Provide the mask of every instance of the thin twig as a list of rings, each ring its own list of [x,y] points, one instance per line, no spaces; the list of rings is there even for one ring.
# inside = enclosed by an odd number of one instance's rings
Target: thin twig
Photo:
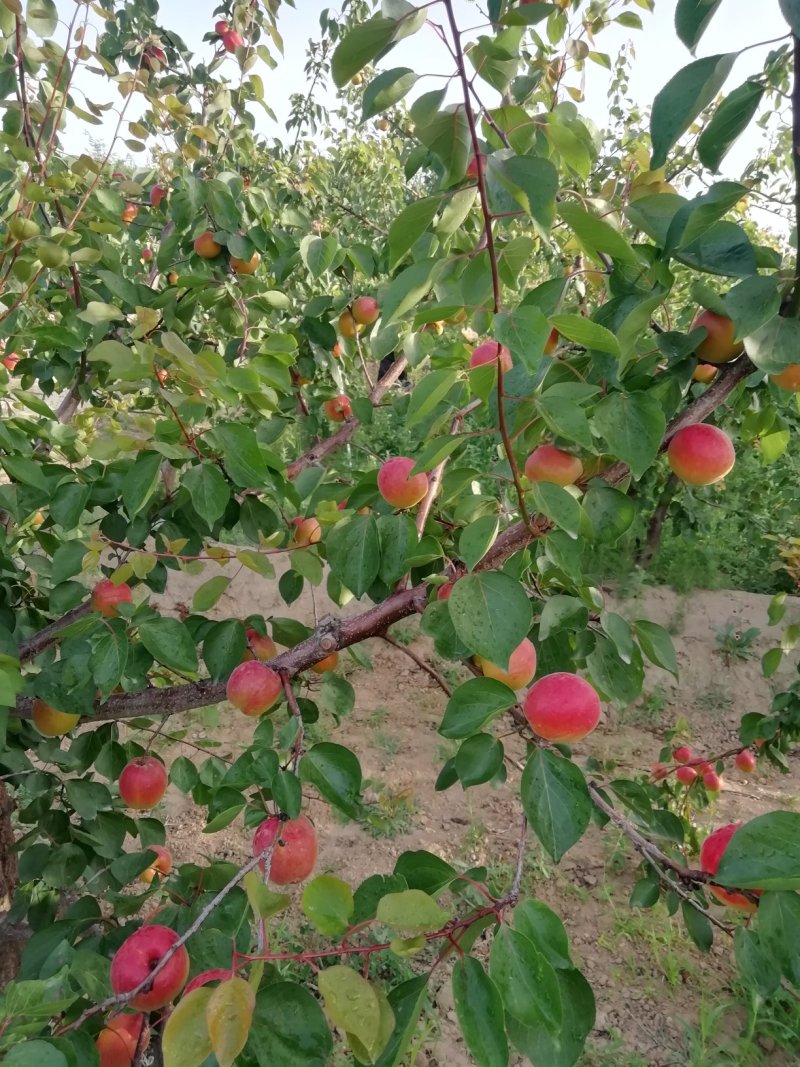
[[[290,676],[286,673],[282,673],[281,678],[288,705],[297,725],[297,732],[292,747],[292,770],[296,775],[300,759],[303,753],[304,733],[304,724],[298,703],[292,687]]]
[[[518,900],[524,870],[524,866],[527,838],[528,823],[524,813],[521,819],[520,833],[518,843],[516,868],[509,896],[514,901]]]
[[[403,645],[394,638],[387,634],[382,635],[384,641],[393,647],[404,653],[409,658],[422,670],[429,675],[449,698],[452,696],[452,690],[440,674],[420,657],[411,649]]]

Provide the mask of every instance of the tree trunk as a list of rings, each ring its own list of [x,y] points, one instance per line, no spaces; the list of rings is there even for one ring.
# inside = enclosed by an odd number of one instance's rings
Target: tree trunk
[[[10,909],[13,902],[17,884],[17,854],[14,848],[15,841],[11,820],[11,816],[14,806],[4,783],[0,781],[0,988],[15,977],[18,972],[24,940],[14,928],[5,929],[3,919]]]

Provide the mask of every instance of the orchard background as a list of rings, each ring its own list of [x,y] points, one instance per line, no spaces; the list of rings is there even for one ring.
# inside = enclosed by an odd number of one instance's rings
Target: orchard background
[[[676,63],[650,101],[634,97],[635,51],[619,38],[655,32],[651,2],[353,1],[314,14],[301,93],[281,78],[282,20],[297,15],[278,0],[222,3],[193,52],[150,0],[125,4],[1,0],[0,467],[0,1056],[12,1067],[432,1065],[795,1063],[800,1045],[800,828],[792,750],[800,734],[798,514],[800,111],[800,3],[784,0],[749,18],[735,52],[705,51],[735,0],[679,0],[671,8]],[[601,123],[587,93],[600,71],[608,102]]]

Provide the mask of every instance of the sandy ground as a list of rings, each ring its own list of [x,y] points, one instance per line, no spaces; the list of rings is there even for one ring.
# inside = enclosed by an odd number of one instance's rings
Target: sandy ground
[[[700,1014],[732,1002],[731,983],[734,976],[730,945],[716,940],[710,957],[703,957],[686,937],[679,919],[669,920],[662,906],[647,912],[630,910],[627,902],[637,865],[613,831],[590,830],[555,868],[532,839],[526,876],[528,889],[555,908],[566,924],[576,958],[594,987],[599,1012],[584,1064],[663,1067],[676,1064],[767,1063],[780,1066],[794,1061],[765,1038],[749,1059],[728,1060],[717,1056],[740,1028],[743,1016],[734,1009],[723,1011],[705,1053],[693,1051]],[[367,796],[386,812],[397,834],[377,838],[355,823],[342,825],[324,804],[310,804],[321,842],[319,870],[331,870],[355,886],[369,873],[390,871],[399,852],[423,847],[457,864],[488,864],[502,885],[510,881],[518,815],[518,771],[511,769],[506,787],[434,792],[433,785],[442,762],[453,750],[436,734],[445,703],[443,692],[400,651],[374,639],[369,646],[372,672],[343,655],[340,666],[357,688],[356,708],[338,727],[328,715],[315,729],[357,751],[367,782]],[[761,676],[759,657],[779,639],[783,626],[767,627],[768,597],[729,592],[699,592],[685,598],[665,589],[651,589],[617,607],[628,619],[647,617],[671,629],[680,663],[680,682],[656,668],[648,672],[644,697],[634,708],[608,711],[605,721],[578,755],[613,758],[632,771],[647,768],[656,757],[665,730],[679,721],[685,723],[693,744],[710,753],[734,743],[741,713],[766,710],[781,677],[790,677],[794,664],[767,683]],[[242,861],[249,855],[249,838],[238,822],[214,835],[202,836],[203,816],[171,786],[166,801],[167,841],[178,863],[206,853]],[[789,776],[770,772],[749,779],[732,770],[716,808],[707,814],[709,825],[752,816],[777,807],[794,807],[800,785],[795,769]],[[245,572],[236,578],[214,612],[221,617],[253,613],[289,615],[310,623],[333,608],[318,590],[313,603],[308,589],[289,610],[277,597],[277,584]],[[442,967],[426,1042],[416,1061],[419,1067],[467,1067],[471,1062],[458,1033],[447,974]],[[218,726],[205,725],[199,712],[177,717],[170,729],[187,729],[187,741],[222,740],[220,753],[233,755],[247,743],[253,723],[223,706]],[[762,630],[748,659],[727,658],[718,650],[717,628],[730,623],[740,632],[754,625]],[[190,603],[193,589],[212,573],[197,578],[176,573],[162,602],[166,610]],[[162,749],[167,761],[180,754],[204,758],[182,743]],[[432,652],[418,636],[413,647],[424,655]],[[790,605],[788,617],[800,618],[800,601]],[[414,623],[400,624],[410,638]]]

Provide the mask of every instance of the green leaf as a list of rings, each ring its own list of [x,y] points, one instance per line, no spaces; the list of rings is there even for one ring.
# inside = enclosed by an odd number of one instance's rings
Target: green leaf
[[[708,918],[686,901],[682,901],[681,910],[684,923],[691,939],[700,950],[705,953],[709,952],[713,942],[713,928]]]
[[[580,1057],[587,1037],[595,1024],[595,1002],[591,987],[579,970],[573,969],[556,970],[556,977],[559,985],[563,1014],[562,1026],[557,1034],[553,1034],[544,1027],[526,1027],[511,1016],[507,1016],[507,1031],[512,1044],[534,1064],[550,1067],[573,1067]]]
[[[51,577],[52,582],[55,586],[81,572],[83,560],[87,552],[86,546],[81,541],[69,541],[60,545],[53,555]]]
[[[447,605],[457,635],[469,649],[503,669],[507,667],[511,654],[528,634],[532,619],[531,604],[521,584],[508,575],[495,572],[482,572],[466,575],[455,583]]]
[[[733,277],[746,277],[755,273],[757,269],[756,255],[753,246],[742,227],[730,221],[723,220],[714,224],[697,239],[683,249],[676,257],[679,261],[693,268],[707,273]]]
[[[485,515],[475,520],[463,529],[459,539],[458,550],[462,560],[468,569],[472,570],[485,555],[496,539],[499,528],[499,518],[495,515]]]
[[[678,37],[690,51],[694,51],[707,26],[720,4],[722,0],[678,0],[675,13],[675,26]]]
[[[333,1040],[320,1004],[308,990],[294,981],[279,981],[261,987],[257,993],[256,1004],[250,1036],[245,1052],[261,1067],[320,1067],[329,1062],[333,1047]]]
[[[556,969],[572,967],[567,934],[563,924],[557,915],[542,901],[527,898],[515,907],[513,920],[515,929],[528,938]]]
[[[635,649],[633,657],[626,662],[621,657],[615,643],[603,637],[597,637],[594,650],[586,659],[587,666],[595,683],[606,697],[623,705],[630,704],[640,695],[643,681],[643,667],[640,653]]]
[[[177,671],[194,674],[198,668],[197,652],[189,629],[177,619],[173,618],[158,617],[144,621],[139,628],[139,637],[142,644],[157,662]]]
[[[721,181],[686,203],[677,211],[670,224],[665,243],[665,252],[671,255],[676,245],[684,248],[693,244],[701,235],[705,233],[743,197],[749,192],[748,187],[738,182]]]
[[[395,319],[400,318],[422,301],[434,285],[434,273],[440,261],[433,259],[427,259],[411,265],[404,270],[391,281],[383,293],[381,301],[381,315],[383,326],[387,325]]]
[[[201,986],[182,997],[167,1019],[162,1039],[162,1051],[164,1067],[198,1067],[210,1056],[212,1049],[206,1018],[206,1010],[213,991],[212,986]]]
[[[646,620],[634,621],[634,627],[643,652],[650,661],[668,671],[678,678],[678,668],[676,655],[672,639],[668,631],[659,625]]]
[[[0,464],[12,480],[39,490],[47,492],[48,486],[40,464],[26,457],[10,455],[0,457]]]
[[[491,678],[472,678],[462,684],[454,691],[447,704],[439,732],[443,737],[459,739],[467,737],[481,729],[501,712],[512,706],[516,701],[516,696],[512,690],[503,683]]]
[[[393,40],[396,29],[396,20],[376,16],[354,26],[338,45],[333,55],[331,63],[331,73],[335,84],[339,89],[348,82],[366,65],[376,58]]]
[[[599,259],[601,253],[625,263],[637,266],[639,262],[638,255],[624,237],[609,223],[591,213],[581,206],[573,203],[561,203],[558,208],[558,212],[587,252]]]
[[[411,427],[429,415],[447,395],[458,380],[458,371],[453,369],[442,369],[429,372],[422,377],[415,386],[409,403],[405,419],[406,426]]]
[[[360,765],[354,753],[342,746],[327,742],[323,742],[314,746],[301,759],[299,770],[301,780],[315,786],[324,797],[353,819],[358,816],[361,806],[361,792],[362,774]]]
[[[43,1040],[34,1039],[22,1042],[11,1047],[3,1061],[6,1067],[71,1067],[64,1054],[52,1044]],[[41,0],[35,1],[41,4]]]
[[[552,328],[539,307],[520,305],[510,311],[504,311],[495,316],[492,334],[499,341],[507,346],[511,353],[514,364],[522,364],[531,375],[536,374],[544,355],[544,347]]]
[[[734,322],[736,329],[736,337],[743,337],[752,335],[779,313],[781,300],[775,277],[757,275],[743,280],[729,290],[723,298],[724,311]]]
[[[178,756],[171,764],[169,770],[169,780],[176,785],[179,790],[184,793],[190,792],[199,782],[199,773],[191,760],[184,756]]]
[[[227,619],[214,625],[206,633],[203,645],[203,659],[213,681],[225,680],[237,665],[241,663],[247,644],[245,628],[239,620]]]
[[[387,894],[380,901],[377,908],[376,917],[379,922],[405,937],[413,937],[439,929],[450,920],[450,913],[440,907],[429,894],[419,889],[408,889],[400,892]]]
[[[76,482],[70,482],[60,486],[55,492],[50,502],[49,508],[52,518],[67,531],[73,530],[79,523],[90,494],[89,487]]]
[[[539,640],[543,641],[552,635],[564,630],[583,631],[588,624],[589,618],[588,608],[577,598],[565,595],[554,595],[546,601],[542,612],[539,618]]]
[[[418,1029],[418,1021],[426,998],[429,975],[425,973],[402,983],[389,992],[388,1001],[395,1018],[395,1028],[385,1049],[376,1062],[375,1067],[398,1067],[404,1062]]]
[[[636,505],[630,498],[620,491],[606,486],[590,486],[583,499],[583,507],[592,525],[598,540],[614,543],[631,527],[636,515]]]
[[[280,913],[288,908],[291,902],[291,897],[285,893],[274,892],[265,884],[260,872],[253,870],[246,875],[243,881],[249,905],[255,917],[262,919],[266,919]]]
[[[549,517],[558,526],[573,538],[577,539],[581,526],[581,508],[579,503],[571,493],[562,486],[547,482],[535,482],[533,489],[533,494],[537,509]]]
[[[613,333],[604,327],[580,315],[566,314],[559,314],[552,317],[551,324],[562,336],[590,350],[607,352],[616,357],[621,355],[619,343]]]
[[[164,458],[157,452],[145,452],[140,454],[134,464],[127,472],[121,486],[121,496],[129,517],[134,518],[146,504],[154,492],[159,480],[161,465]]]
[[[535,749],[529,757],[521,781],[520,789],[523,808],[531,826],[548,853],[557,862],[579,840],[588,826],[592,811],[592,805],[583,772],[570,760],[546,749]]]
[[[380,562],[379,577],[387,586],[407,573],[408,567],[406,562],[417,543],[417,534],[414,522],[410,515],[403,513],[389,515],[383,515],[378,518],[377,523],[380,542]]]
[[[491,781],[498,773],[503,766],[504,749],[502,743],[496,738],[484,733],[477,733],[464,740],[455,756],[455,768],[463,787],[467,788]]]
[[[721,163],[734,143],[752,121],[760,106],[765,90],[764,83],[754,79],[749,79],[732,91],[718,106],[710,121],[702,132],[697,142],[697,153],[702,164],[714,172],[718,171]]]
[[[453,997],[459,1025],[469,1052],[479,1067],[507,1067],[509,1054],[503,1019],[503,1002],[496,985],[485,972],[479,961],[469,955],[455,962],[452,978]]]
[[[456,877],[456,870],[438,856],[423,850],[403,852],[396,861],[394,873],[403,877],[410,888],[421,890],[430,895],[436,895]]]
[[[418,79],[417,74],[409,68],[401,67],[385,71],[376,76],[365,88],[362,97],[362,122],[391,107],[402,99],[415,84]]]
[[[335,261],[339,250],[339,243],[332,235],[324,238],[309,233],[300,243],[300,256],[312,277],[317,278],[328,271]]]
[[[377,524],[373,516],[357,516],[337,524],[328,534],[326,545],[329,565],[333,573],[356,597],[360,597],[371,587],[378,575],[380,567],[380,544]]]
[[[779,316],[772,319],[752,334],[744,338],[747,354],[760,370],[770,374],[778,373],[791,363],[797,362],[797,354],[800,349],[800,323],[796,319]]]
[[[766,945],[754,930],[739,925],[734,933],[734,947],[736,963],[743,981],[763,999],[770,997],[780,987],[781,975],[780,966],[777,961],[784,952],[783,946],[778,946],[778,956],[772,947],[769,951]],[[763,927],[763,916],[759,914],[759,928]]]
[[[214,427],[213,435],[221,452],[223,464],[228,475],[238,487],[263,489],[267,483],[268,472],[266,460],[261,450],[254,430],[248,426],[238,423],[223,423]]]
[[[555,1033],[561,1025],[563,1014],[559,984],[553,967],[546,958],[526,936],[504,924],[495,934],[490,955],[490,974],[501,995],[506,1011],[523,1025],[535,1027],[542,1026]]]
[[[230,488],[223,474],[215,464],[204,463],[189,468],[182,476],[182,484],[190,495],[192,507],[211,527],[224,514],[231,496]]]
[[[340,937],[347,930],[354,908],[353,892],[347,883],[331,875],[320,875],[313,879],[304,889],[302,899],[302,909],[304,914],[321,934],[333,937]]]
[[[422,118],[415,103],[411,108],[411,115],[415,122],[415,136],[442,162],[445,172],[442,184],[446,187],[463,180],[472,149],[471,137],[465,110],[463,104],[456,104],[441,111],[437,111]]]
[[[635,478],[640,478],[656,459],[665,432],[666,422],[663,410],[657,400],[648,393],[638,393],[626,394],[614,392],[599,402],[595,410],[594,423],[597,430],[605,439],[611,452],[630,466]]]
[[[415,243],[429,227],[441,203],[441,198],[437,196],[418,199],[403,210],[390,225],[388,237],[389,261],[389,270],[393,270]]]
[[[669,151],[705,107],[709,105],[722,87],[737,57],[736,52],[711,56],[697,60],[680,70],[655,97],[652,108],[650,126],[652,146],[651,170],[665,166]]]
[[[93,680],[104,696],[110,694],[119,684],[127,662],[129,644],[127,635],[124,630],[112,626],[101,635],[91,653],[89,664]]]
[[[33,32],[44,38],[52,37],[56,30],[58,23],[58,12],[54,0],[28,0],[26,18],[28,28]]]
[[[193,596],[192,603],[192,612],[203,613],[213,608],[230,585],[231,579],[223,575],[216,575],[198,587]]]
[[[748,821],[734,834],[724,853],[717,872],[716,880],[723,885],[747,889],[782,890],[800,889],[800,814],[786,811],[773,811]]]
[[[65,784],[65,789],[67,800],[82,819],[93,820],[99,811],[111,808],[112,804],[112,797],[110,791],[102,783],[81,779],[68,779]]]
[[[381,1033],[381,1006],[376,992],[366,979],[351,968],[343,965],[335,965],[320,972],[317,979],[318,986],[323,999],[326,1015],[336,1027],[356,1037],[362,1046],[372,1055],[383,1050],[376,1049]]]
[[[555,218],[556,200],[559,184],[558,171],[550,160],[535,156],[513,156],[495,163],[494,157],[490,156],[490,167],[497,170],[501,180],[524,210],[528,212],[535,226],[544,234],[549,233]]]
[[[766,892],[760,899],[758,914],[758,930],[763,947],[794,987],[800,985],[800,896],[794,892]]]

